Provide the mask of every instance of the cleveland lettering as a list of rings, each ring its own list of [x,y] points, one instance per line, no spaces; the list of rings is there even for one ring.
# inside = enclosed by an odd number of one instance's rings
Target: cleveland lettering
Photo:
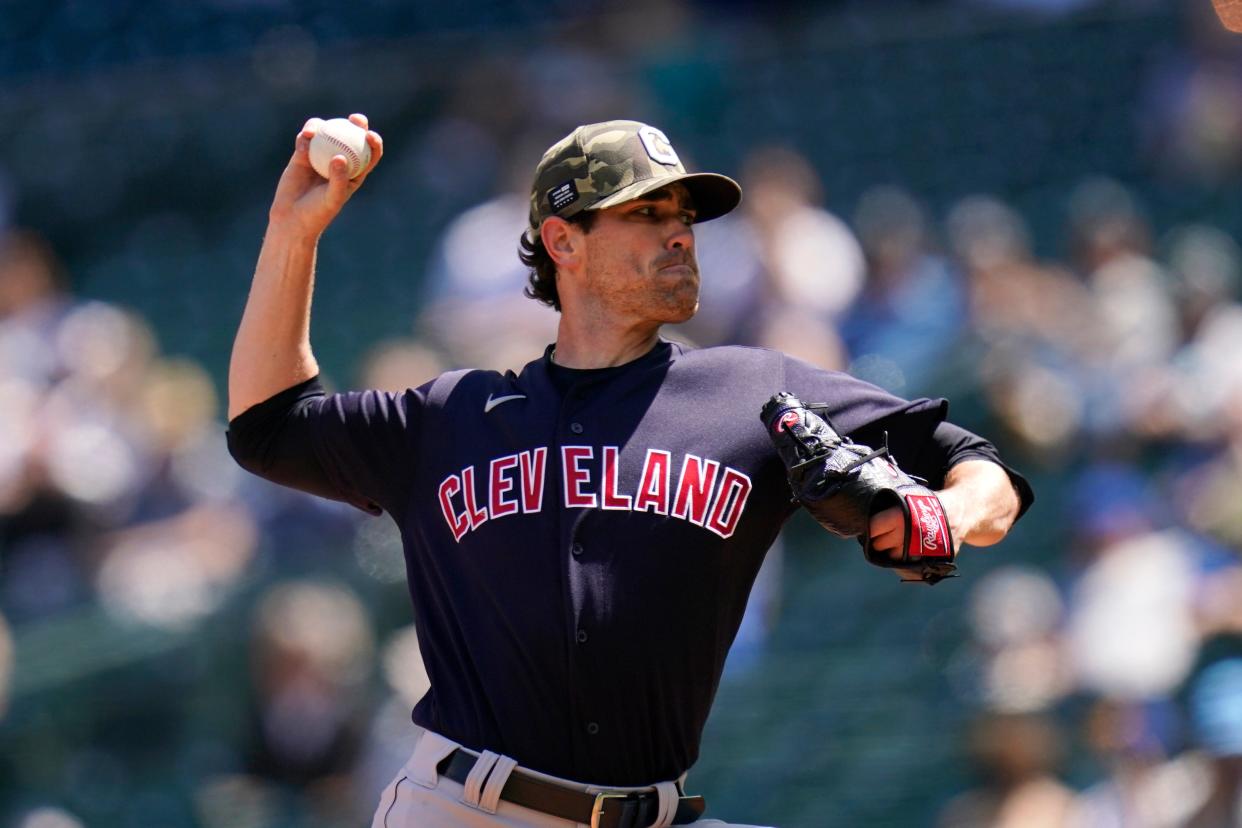
[[[687,521],[727,539],[735,532],[753,485],[747,474],[712,460],[688,453],[676,461],[669,450],[647,449],[636,486],[632,491],[620,490],[620,448],[615,446],[563,446],[560,450],[560,499],[565,508],[598,509],[650,513]],[[537,513],[542,510],[549,450],[544,446],[527,451],[499,457],[480,467],[470,466],[445,478],[438,486],[438,500],[442,514],[456,541],[487,522],[514,515]]]

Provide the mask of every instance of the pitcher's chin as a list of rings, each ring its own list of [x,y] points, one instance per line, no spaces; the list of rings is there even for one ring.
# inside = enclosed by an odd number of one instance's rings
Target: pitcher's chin
[[[699,302],[697,294],[692,301],[680,302],[674,302],[670,304],[668,313],[662,322],[666,324],[677,324],[688,321],[697,313],[699,306]]]

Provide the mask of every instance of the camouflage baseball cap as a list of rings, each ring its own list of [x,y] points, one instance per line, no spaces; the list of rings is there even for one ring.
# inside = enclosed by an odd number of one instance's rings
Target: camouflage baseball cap
[[[547,150],[537,167],[531,195],[530,228],[536,231],[544,219],[553,215],[567,218],[583,210],[597,210],[623,203],[674,182],[681,182],[691,194],[696,211],[696,221],[706,221],[726,214],[740,203],[742,189],[732,178],[714,173],[687,173],[666,136],[659,129],[636,121],[615,120],[581,126]]]

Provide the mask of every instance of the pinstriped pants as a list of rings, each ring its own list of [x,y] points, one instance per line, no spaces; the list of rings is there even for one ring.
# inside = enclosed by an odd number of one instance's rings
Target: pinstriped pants
[[[425,731],[419,738],[413,754],[382,794],[372,824],[372,828],[588,828],[583,825],[500,800],[499,793],[516,764],[513,760],[490,752],[484,752],[464,785],[438,775],[436,765],[460,745],[433,732]],[[668,782],[653,787],[661,796],[663,819],[656,823],[657,828],[670,826],[678,795],[676,783]],[[524,773],[593,793],[599,789],[524,769]],[[701,819],[693,824],[696,828],[761,828],[727,823],[711,819]],[[610,788],[606,790],[654,790],[649,787],[636,789]]]

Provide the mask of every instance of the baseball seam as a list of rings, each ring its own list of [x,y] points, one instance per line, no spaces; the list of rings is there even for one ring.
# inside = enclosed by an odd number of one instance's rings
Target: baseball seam
[[[361,158],[350,146],[334,136],[327,134],[320,133],[320,137],[334,146],[340,152],[333,152],[328,159],[337,154],[341,154],[345,155],[350,163],[350,168],[349,173],[350,177],[360,171],[361,167]]]

